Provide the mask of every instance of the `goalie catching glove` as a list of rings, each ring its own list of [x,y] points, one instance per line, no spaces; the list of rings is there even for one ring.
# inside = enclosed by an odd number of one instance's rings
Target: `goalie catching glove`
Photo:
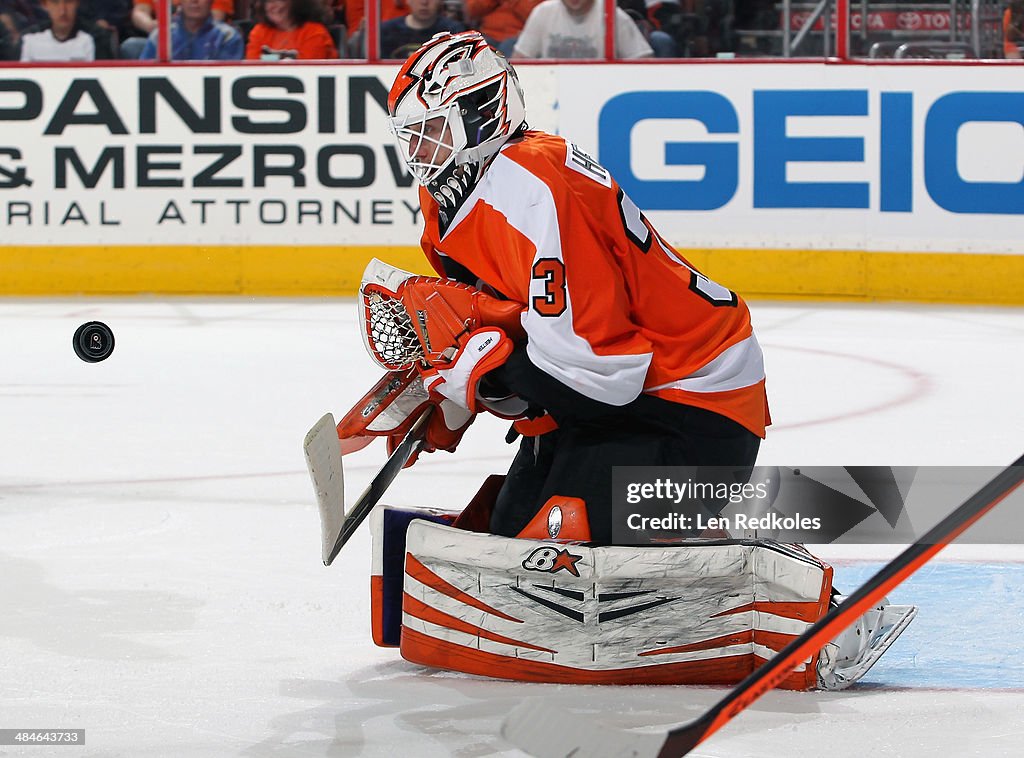
[[[526,336],[521,323],[522,306],[512,301],[501,300],[467,285],[451,280],[423,277],[411,277],[400,284],[394,295],[399,298],[410,319],[423,352],[422,360],[432,365],[442,362],[451,362],[473,332],[485,327],[495,327],[503,334],[518,340]]]
[[[517,418],[526,411],[527,404],[518,397],[480,391],[480,383],[485,374],[502,365],[513,350],[513,340],[526,337],[521,322],[521,304],[500,299],[456,281],[409,275],[392,290],[384,283],[364,283],[362,294],[365,306],[368,344],[372,355],[383,365],[392,368],[415,366],[422,372],[425,385],[432,395],[442,397],[474,413],[485,409],[505,418]],[[401,344],[400,351],[392,348]]]
[[[514,418],[526,411],[526,403],[517,397],[488,397],[480,391],[481,381],[486,374],[502,365],[511,354],[514,346],[508,335],[526,336],[521,324],[521,306],[515,302],[501,300],[463,284],[449,280],[418,277],[403,282],[397,293],[412,321],[424,353],[423,360],[428,366],[422,370],[425,387],[434,395],[440,395],[473,413],[486,409],[504,418]]]

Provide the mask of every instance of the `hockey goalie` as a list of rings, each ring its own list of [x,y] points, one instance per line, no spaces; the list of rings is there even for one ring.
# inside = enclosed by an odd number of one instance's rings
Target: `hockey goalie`
[[[463,511],[379,507],[373,510],[372,627],[376,644],[399,647],[403,658],[430,666],[511,679],[558,682],[727,684],[737,682],[827,612],[834,599],[831,569],[799,546],[720,535],[651,545],[615,545],[612,536],[612,468],[618,466],[730,466],[750,474],[769,419],[762,355],[743,299],[700,273],[662,238],[604,167],[568,140],[527,128],[523,96],[513,67],[475,32],[437,35],[406,60],[389,94],[390,122],[402,155],[419,184],[424,226],[421,246],[438,277],[416,276],[374,260],[364,275],[359,297],[366,348],[387,374],[338,424],[321,422],[307,439],[307,454],[323,517],[327,563],[388,483],[373,484],[351,513],[342,511],[340,449],[356,449],[383,435],[393,454],[386,468],[411,464],[420,452],[453,451],[479,412],[508,419],[518,449],[506,474],[489,478]],[[840,689],[861,677],[913,619],[915,608],[882,603],[788,676],[784,687]]]
[[[378,645],[399,647],[405,659],[430,666],[502,678],[552,682],[729,684],[737,682],[826,613],[835,599],[831,568],[799,546],[763,540],[687,538],[670,545],[626,546],[595,539],[592,521],[609,515],[572,495],[551,495],[514,536],[494,533],[494,513],[509,476],[518,476],[515,461],[509,475],[489,477],[466,508],[455,513],[431,508],[378,507],[369,517],[373,538],[371,576],[372,637]],[[367,269],[359,295],[367,351],[387,372],[335,427],[332,419],[307,440],[307,453],[323,516],[325,562],[346,520],[341,501],[340,450],[356,450],[381,435],[393,451],[415,436],[412,455],[399,461],[409,466],[421,451],[453,450],[477,413],[490,412],[523,427],[528,441],[558,431],[557,423],[517,396],[492,391],[494,386],[459,364],[465,351],[486,344],[491,331],[523,338],[517,307],[453,280],[414,276],[376,261]],[[882,604],[789,675],[782,687],[842,689],[861,677],[913,619],[915,608]],[[462,404],[436,391],[438,379],[472,389]]]

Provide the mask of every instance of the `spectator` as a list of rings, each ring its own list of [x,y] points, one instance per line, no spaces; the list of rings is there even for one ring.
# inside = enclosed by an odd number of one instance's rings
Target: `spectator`
[[[466,0],[465,11],[470,21],[470,25],[479,30],[488,42],[507,57],[512,57],[515,43],[531,11],[539,4],[542,0]]]
[[[96,59],[106,59],[119,57],[117,50],[120,41],[126,40],[135,32],[130,20],[131,0],[82,0],[78,14],[81,25],[94,37],[96,44]]]
[[[135,29],[147,36],[157,28],[157,21],[156,12],[152,3],[150,0],[133,0],[132,10],[130,14],[130,19]]]
[[[79,17],[83,23],[95,27],[99,27],[110,30],[116,30],[120,36],[125,37],[129,34],[132,27],[130,19],[132,5],[131,0],[82,0],[79,12]]]
[[[1003,32],[1004,56],[1008,59],[1021,59],[1024,55],[1024,0],[1010,0],[1003,17]]]
[[[442,32],[456,33],[465,31],[465,26],[461,23],[442,16],[441,11],[443,0],[407,0],[411,12],[405,16],[384,22],[381,27],[380,40],[380,48],[383,58],[399,58],[404,60],[410,54],[436,34]]]
[[[761,56],[775,56],[781,54],[777,41],[770,35],[760,34],[756,32],[775,32],[783,27],[782,15],[776,8],[774,0],[745,0],[734,5],[733,28],[745,31],[741,39],[737,39],[736,48],[737,52]],[[807,42],[800,50],[806,50]]]
[[[604,6],[592,0],[543,0],[530,14],[514,47],[514,57],[529,58],[603,58],[605,37]],[[652,49],[635,23],[621,8],[615,8],[614,54],[616,58],[624,59],[650,57],[654,54]]]
[[[157,30],[157,20],[155,11],[151,0],[133,0],[132,8],[129,16],[130,22],[130,35],[121,41],[120,54],[123,59],[138,59],[150,34]]]
[[[0,60],[15,60],[17,57],[17,47],[12,34],[8,25],[0,17]]]
[[[17,58],[17,43],[19,36],[16,22],[9,7],[8,0],[0,0],[0,60],[13,60]]]
[[[0,24],[6,28],[8,38],[11,44],[16,45],[20,40],[22,32],[32,28],[40,28],[49,23],[49,17],[37,0],[0,0]]]
[[[244,42],[238,30],[214,17],[212,10],[213,0],[181,0],[179,10],[171,20],[171,60],[241,60],[244,50]],[[140,56],[144,60],[156,59],[158,31],[154,31],[148,38]]]
[[[234,17],[234,0],[213,0],[212,7],[212,15],[215,21],[227,23]]]
[[[409,6],[406,0],[339,0],[339,3],[343,2],[344,8],[345,21],[348,27],[350,34],[356,31],[365,31],[366,2],[379,2],[379,19],[381,23],[404,15],[409,11]]]
[[[344,0],[345,20],[349,30],[362,30],[365,25],[365,2],[379,2],[379,19],[381,23],[403,15],[408,12],[409,6],[406,0]]]
[[[49,28],[33,33],[26,33],[22,36],[21,61],[26,62],[59,61],[91,61],[95,59],[95,42],[92,36],[81,28],[78,21],[79,0],[42,0],[42,5],[50,20]]]
[[[256,0],[254,15],[257,21],[250,33],[245,55],[249,60],[320,59],[338,58],[337,48],[323,20],[326,20],[325,8],[321,0]]]
[[[159,26],[153,0],[132,0],[133,4],[130,19],[135,32],[141,32],[141,37],[134,36],[124,40],[121,46],[121,57],[130,59],[139,58],[149,36]],[[234,10],[234,0],[213,0],[212,15],[215,21],[226,22],[232,17]]]
[[[680,47],[674,38],[664,28],[659,17],[653,12],[664,13],[667,8],[678,10],[680,6],[676,0],[646,0],[618,0],[617,4],[634,22],[652,48],[656,57],[663,58],[670,58],[681,57]]]

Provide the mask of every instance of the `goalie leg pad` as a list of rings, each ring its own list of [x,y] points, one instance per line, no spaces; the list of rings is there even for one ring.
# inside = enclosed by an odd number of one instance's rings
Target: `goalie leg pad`
[[[557,540],[532,540],[471,533],[419,520],[411,522],[407,531],[401,648],[403,658],[424,665],[507,679],[569,683],[734,684],[791,641],[824,613],[831,593],[831,569],[804,553],[768,541],[736,541],[653,547],[589,546]],[[782,687],[808,690],[816,685],[816,655],[788,675]]]
[[[371,590],[370,597],[371,629],[373,642],[379,647],[398,647],[401,633],[401,611],[406,532],[410,523],[418,518],[441,523],[452,523],[456,514],[428,508],[401,508],[385,506],[374,510],[369,517],[372,540],[370,583]]]

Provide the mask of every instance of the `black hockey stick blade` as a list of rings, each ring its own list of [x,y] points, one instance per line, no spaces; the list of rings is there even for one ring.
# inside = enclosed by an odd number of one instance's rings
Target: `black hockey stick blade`
[[[784,680],[794,667],[806,661],[990,510],[1007,497],[1024,481],[1024,459],[1023,455],[884,567],[859,589],[733,688],[725,697],[696,719],[667,731],[637,732],[610,728],[598,723],[596,718],[551,707],[540,698],[524,701],[511,711],[502,725],[502,736],[530,754],[542,758],[568,757],[607,758],[672,758],[686,755],[726,723]]]
[[[416,421],[384,465],[367,486],[350,510],[346,511],[340,526],[340,530],[333,547],[324,559],[325,566],[330,566],[341,550],[383,495],[397,475],[414,454],[422,448],[426,433],[426,427],[433,410],[433,406],[429,406]]]

